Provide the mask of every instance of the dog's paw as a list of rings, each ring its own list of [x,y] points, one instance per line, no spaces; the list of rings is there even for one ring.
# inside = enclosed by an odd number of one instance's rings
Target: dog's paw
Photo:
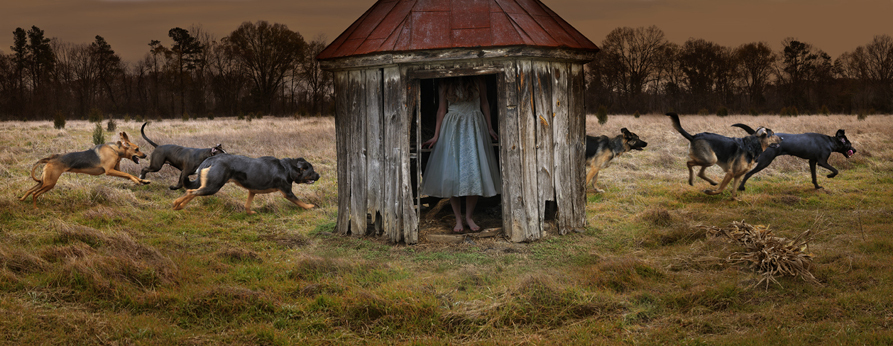
[[[152,181],[142,179],[138,179],[140,180],[140,184],[145,185],[152,183],[150,182]]]
[[[742,185],[740,186],[739,186],[737,190],[740,191],[745,191],[745,187],[746,186]]]
[[[704,193],[710,195],[716,195],[720,193],[722,191],[719,191],[707,189],[708,190],[703,190]]]
[[[597,193],[603,193],[606,191],[604,190],[599,188],[596,188],[593,190]]]
[[[168,188],[171,190],[176,190],[180,189],[180,186],[169,186]]]
[[[838,174],[836,173],[830,173],[832,174],[828,174],[827,177],[828,178],[833,178]]]

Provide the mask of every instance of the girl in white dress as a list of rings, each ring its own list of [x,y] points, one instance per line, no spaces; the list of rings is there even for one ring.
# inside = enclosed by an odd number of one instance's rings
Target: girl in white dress
[[[479,196],[490,197],[501,193],[502,183],[490,139],[498,140],[498,136],[492,127],[485,81],[479,77],[456,77],[442,80],[438,89],[439,103],[436,118],[436,125],[434,137],[423,143],[423,147],[434,147],[427,164],[423,179],[422,195],[449,198],[456,220],[454,232],[464,231],[460,196],[466,196],[466,211],[464,220],[472,231],[479,231],[480,227],[471,219]]]

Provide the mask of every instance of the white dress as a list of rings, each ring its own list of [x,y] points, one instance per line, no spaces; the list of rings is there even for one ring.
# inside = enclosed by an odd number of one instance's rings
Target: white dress
[[[476,94],[468,100],[450,104],[442,121],[439,137],[428,160],[423,176],[422,195],[434,196],[444,198],[476,195],[486,197],[494,196],[501,193],[502,182],[491,143],[486,121],[480,109],[480,97]]]

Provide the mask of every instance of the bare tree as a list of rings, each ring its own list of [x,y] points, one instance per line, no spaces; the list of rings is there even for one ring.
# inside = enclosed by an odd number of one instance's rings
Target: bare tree
[[[657,75],[657,65],[659,55],[665,52],[666,41],[664,33],[655,26],[634,28],[624,27],[615,29],[608,34],[602,44],[601,54],[606,62],[604,66],[608,71],[604,71],[618,79],[618,90],[627,100],[628,104],[637,103],[647,84],[654,82]]]
[[[285,24],[270,24],[265,21],[259,21],[255,23],[245,22],[223,40],[234,56],[238,58],[245,67],[253,86],[252,92],[258,107],[266,109],[271,114],[277,93],[289,71],[295,70],[296,64],[304,53],[305,41],[299,33],[289,30]]]
[[[749,100],[750,107],[762,107],[765,103],[764,91],[769,84],[772,74],[773,67],[778,58],[766,42],[757,42],[744,44],[735,49],[733,53],[738,62],[739,74],[743,89]]]

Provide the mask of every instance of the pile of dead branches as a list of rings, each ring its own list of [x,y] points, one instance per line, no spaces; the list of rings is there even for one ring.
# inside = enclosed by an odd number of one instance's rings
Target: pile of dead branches
[[[727,259],[731,263],[744,265],[758,273],[761,279],[751,287],[757,286],[765,282],[767,289],[771,281],[781,286],[776,277],[786,275],[801,278],[810,283],[819,284],[818,280],[809,272],[812,262],[812,255],[807,252],[811,233],[808,229],[793,240],[773,236],[767,225],[752,225],[742,222],[734,221],[729,226],[722,228],[713,226],[705,227],[708,236],[718,237],[722,236],[744,245],[744,251],[732,253]]]

